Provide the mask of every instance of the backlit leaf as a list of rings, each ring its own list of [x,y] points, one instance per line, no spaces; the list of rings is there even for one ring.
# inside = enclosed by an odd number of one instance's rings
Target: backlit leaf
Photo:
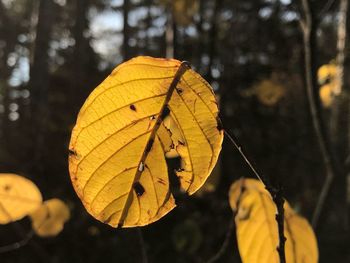
[[[67,206],[64,202],[59,199],[51,199],[44,202],[40,208],[30,215],[32,222],[32,227],[37,235],[44,237],[56,236],[58,234],[63,230],[64,224],[70,217],[70,212]]]
[[[236,232],[239,250],[241,257],[243,263],[259,262],[260,263],[278,263],[279,259],[278,254],[276,249],[279,243],[277,223],[275,219],[276,207],[269,194],[260,181],[252,179],[241,179],[232,185],[230,191],[230,204],[232,208],[236,213],[235,221],[236,225]],[[305,263],[311,263],[318,262],[318,252],[316,239],[312,229],[306,219],[296,214],[287,202],[284,204],[285,214],[285,222],[284,233],[287,240],[285,246],[286,258],[286,262]]]
[[[69,163],[70,174],[75,190],[89,213],[99,220],[115,227],[119,226],[128,227],[146,225],[159,219],[175,207],[174,192],[175,183],[168,183],[178,180],[181,190],[191,195],[203,185],[216,163],[221,147],[223,132],[218,124],[218,109],[214,94],[209,84],[185,64],[173,59],[159,59],[148,57],[138,57],[118,66],[92,93],[86,101],[81,110],[71,136]]]
[[[6,224],[21,219],[38,208],[42,202],[42,197],[40,192],[36,185],[31,181],[21,176],[15,174],[5,173],[0,173],[0,224]]]

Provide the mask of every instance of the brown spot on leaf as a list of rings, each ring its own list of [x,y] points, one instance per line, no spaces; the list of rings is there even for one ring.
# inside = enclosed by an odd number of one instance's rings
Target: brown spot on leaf
[[[135,105],[132,104],[129,106],[131,110],[136,111],[136,109]]]
[[[164,120],[170,113],[170,108],[169,110],[168,106],[165,106],[161,114],[161,118],[159,119]]]
[[[183,93],[183,90],[180,88],[176,88],[176,90],[179,95]]]
[[[133,187],[134,190],[137,196],[142,196],[144,194],[145,190],[143,186],[142,186],[140,182],[134,182]]]
[[[6,192],[10,190],[11,188],[11,186],[9,185],[4,185],[3,189],[5,190],[3,191],[7,191]]]
[[[157,182],[163,185],[166,185],[165,181],[161,178],[158,178]]]
[[[77,156],[77,154],[75,150],[69,149],[69,156]]]

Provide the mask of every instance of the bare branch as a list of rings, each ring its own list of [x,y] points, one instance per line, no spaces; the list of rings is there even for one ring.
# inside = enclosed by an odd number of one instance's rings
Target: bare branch
[[[343,88],[344,82],[344,70],[345,52],[347,33],[347,26],[346,28],[347,20],[348,0],[341,0],[339,10],[339,21],[338,32],[337,53],[338,51],[337,58],[337,74],[338,82],[337,89],[333,92],[335,92],[335,95],[339,95],[341,92]]]
[[[213,263],[218,261],[223,255],[226,252],[228,245],[233,233],[234,224],[234,220],[236,213],[234,213],[232,219],[230,219],[229,227],[228,227],[224,241],[221,246],[217,253],[208,260],[207,263]]]
[[[304,18],[303,22],[301,22],[301,27],[303,35],[304,54],[305,72],[305,77],[307,96],[313,126],[326,170],[326,178],[323,186],[313,215],[312,224],[314,228],[316,227],[326,199],[331,185],[336,172],[335,160],[331,153],[331,146],[327,136],[327,134],[321,112],[320,100],[318,93],[318,86],[316,76],[316,68],[315,55],[316,47],[315,43],[316,39],[316,25],[314,16],[311,9],[310,0],[302,0],[302,6]]]
[[[28,244],[28,243],[32,238],[34,235],[34,231],[33,229],[25,235],[23,239],[14,243],[8,245],[2,246],[0,248],[0,254],[8,252],[19,249],[20,248]]]

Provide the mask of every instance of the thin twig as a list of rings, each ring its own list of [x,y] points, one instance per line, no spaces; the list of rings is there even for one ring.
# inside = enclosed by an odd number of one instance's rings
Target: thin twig
[[[207,263],[213,263],[218,261],[223,255],[226,252],[228,245],[233,233],[234,224],[235,212],[233,216],[230,220],[229,227],[228,227],[224,241],[221,246],[217,253],[208,260]]]
[[[147,251],[144,239],[141,228],[137,228],[137,231],[140,247],[142,259],[142,263],[148,263]]]
[[[279,185],[278,187],[273,186],[269,179],[263,175],[258,173],[257,171],[249,160],[247,156],[244,152],[241,145],[238,142],[237,138],[230,134],[225,130],[225,134],[226,136],[237,150],[238,150],[240,154],[254,174],[265,186],[265,187],[271,196],[276,206],[277,210],[276,218],[278,229],[279,240],[279,244],[277,248],[276,248],[279,255],[280,263],[286,263],[285,252],[285,243],[286,239],[284,235],[284,209],[283,207],[284,203],[284,199],[282,193],[282,189]]]
[[[8,252],[19,249],[20,248],[28,244],[28,243],[32,238],[34,235],[34,231],[33,229],[27,233],[22,240],[16,242],[8,245],[2,246],[0,248],[0,254]]]
[[[348,0],[340,0],[339,13],[338,31],[337,38],[338,38],[337,45],[337,74],[338,84],[336,88],[335,95],[340,95],[344,85],[344,70],[345,54],[347,35],[347,20],[348,4],[349,6]]]
[[[230,221],[230,222],[224,241],[221,246],[217,253],[209,259],[206,263],[213,263],[219,260],[223,255],[225,253],[232,235],[233,233],[233,229],[235,225],[235,218],[238,212],[239,207],[242,196],[245,189],[244,185],[244,181],[242,180],[241,186],[240,193],[237,199],[236,204],[236,209],[233,209],[233,213],[232,218]]]
[[[326,170],[326,177],[313,214],[312,223],[312,227],[316,227],[326,199],[336,171],[334,158],[331,153],[331,147],[327,137],[324,122],[322,118],[316,75],[315,51],[316,47],[315,43],[316,39],[316,26],[310,5],[310,0],[302,0],[302,6],[304,15],[304,19],[301,20],[301,27],[303,34],[304,54],[305,72],[305,76],[307,95],[308,103],[314,130],[316,135]]]
[[[325,14],[326,13],[327,13],[336,1],[334,0],[328,0],[328,1],[323,7],[319,13],[317,17],[318,17],[318,20],[322,19]]]
[[[21,226],[18,222],[13,220],[10,214],[1,202],[0,203],[0,208],[3,212],[8,218],[11,222],[15,222],[12,225],[17,233],[19,234],[17,235],[23,236],[21,240],[11,244],[3,246],[0,247],[0,254],[3,253],[9,252],[20,248],[28,244],[31,240],[35,234],[35,230],[33,229],[25,234],[25,233]],[[33,248],[37,251],[37,254],[41,257],[42,261],[43,262],[47,262],[48,256],[41,246],[40,246],[35,242],[33,241],[29,244],[31,244]],[[39,228],[44,224],[46,219],[44,219],[40,224],[38,227]]]

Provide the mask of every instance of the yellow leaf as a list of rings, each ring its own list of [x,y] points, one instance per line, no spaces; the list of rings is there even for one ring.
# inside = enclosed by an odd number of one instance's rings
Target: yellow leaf
[[[331,106],[333,102],[334,98],[333,88],[331,84],[330,83],[322,86],[319,91],[320,100],[321,100],[323,106],[327,108]]]
[[[160,59],[148,57],[137,57],[118,66],[92,93],[83,105],[72,133],[70,144],[69,168],[73,186],[88,212],[97,219],[114,227],[129,227],[146,225],[159,219],[175,207],[175,202],[169,181],[174,169],[182,190],[191,195],[203,185],[216,163],[221,147],[223,132],[218,126],[218,108],[212,88],[195,72],[179,61],[172,59]],[[178,167],[168,167],[168,154],[173,148],[180,161]]]
[[[32,222],[32,227],[36,234],[42,237],[48,237],[55,236],[60,233],[63,229],[64,224],[70,217],[70,212],[67,206],[64,202],[59,199],[51,199],[44,202],[40,208],[30,215]]]
[[[278,254],[276,249],[279,243],[277,223],[275,219],[276,207],[269,194],[260,181],[252,179],[242,179],[232,184],[229,195],[231,208],[236,212],[235,222],[236,224],[236,232],[239,250],[241,257],[243,263],[259,262],[260,263],[278,263],[279,259]],[[316,239],[312,229],[306,219],[296,214],[286,201],[284,206],[285,212],[285,221],[284,234],[287,240],[285,246],[286,258],[286,262],[305,263],[311,263],[318,262],[318,252]]]
[[[189,25],[192,21],[193,20],[193,16],[198,12],[199,5],[198,0],[173,0],[172,3],[173,11],[173,15],[176,23],[180,25],[185,26]]]
[[[193,20],[194,15],[198,12],[199,5],[199,1],[197,0],[160,0],[160,3],[163,5],[171,8],[173,17],[176,24],[182,26],[188,26]]]
[[[327,82],[327,81],[331,81],[336,78],[337,74],[337,68],[336,64],[332,63],[328,64],[326,64],[321,66],[318,70],[317,77],[318,75],[318,82],[321,84],[323,84]]]
[[[266,79],[262,80],[249,89],[243,91],[241,94],[246,97],[254,96],[254,95],[258,97],[259,102],[265,105],[265,106],[269,106],[271,107],[275,105],[285,96],[286,90],[284,86],[282,86],[277,78],[277,75],[272,75],[271,79]]]
[[[322,104],[325,108],[329,108],[332,104],[337,94],[338,95],[339,95],[340,89],[339,85],[339,81],[337,77],[338,69],[336,64],[332,63],[328,64],[326,64],[321,66],[318,70],[318,82],[322,85],[319,90],[319,94]]]
[[[6,224],[21,219],[38,208],[42,202],[42,198],[41,194],[39,190],[35,184],[29,180],[21,176],[14,174],[4,173],[0,173],[0,224]]]

